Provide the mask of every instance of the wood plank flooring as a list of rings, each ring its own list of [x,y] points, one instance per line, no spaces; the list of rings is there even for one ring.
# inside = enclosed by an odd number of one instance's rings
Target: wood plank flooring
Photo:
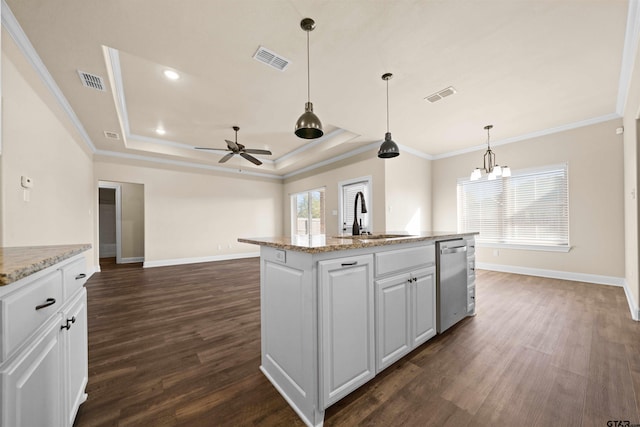
[[[623,288],[483,271],[478,271],[477,284],[478,313],[420,347],[355,392],[326,410],[325,426],[564,426],[606,426],[608,420],[625,420],[639,424],[640,384],[640,324],[631,320]],[[298,417],[258,369],[260,362],[259,262],[257,258],[180,266],[143,269],[132,266],[106,267],[88,281],[89,350],[88,400],[81,406],[74,426],[304,426]]]

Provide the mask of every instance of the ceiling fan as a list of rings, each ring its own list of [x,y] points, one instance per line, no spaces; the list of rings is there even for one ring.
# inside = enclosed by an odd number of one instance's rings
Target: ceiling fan
[[[245,146],[237,142],[237,134],[240,128],[237,126],[233,126],[235,133],[235,141],[225,140],[228,147],[227,149],[221,149],[202,147],[193,147],[196,149],[230,152],[219,160],[219,163],[223,163],[227,161],[232,157],[237,154],[248,160],[256,165],[261,165],[262,162],[250,154],[255,154],[272,155],[271,151],[260,149],[253,149],[245,148]]]

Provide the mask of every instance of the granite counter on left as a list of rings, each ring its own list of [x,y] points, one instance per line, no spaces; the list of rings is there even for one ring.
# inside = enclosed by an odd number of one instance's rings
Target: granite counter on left
[[[0,286],[7,285],[67,259],[90,249],[92,244],[74,244],[72,245],[34,246],[16,247],[0,247]]]

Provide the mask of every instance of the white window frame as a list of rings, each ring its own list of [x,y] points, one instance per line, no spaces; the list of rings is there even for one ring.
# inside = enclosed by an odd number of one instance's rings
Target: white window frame
[[[320,192],[324,193],[324,198],[325,202],[321,220],[324,224],[325,232],[326,234],[326,228],[327,224],[326,219],[326,187],[313,188],[315,189],[306,190],[289,194],[290,202],[290,224],[291,236],[295,236],[297,227],[294,225],[297,218],[297,211],[296,196],[303,194],[308,194],[309,196],[313,192]]]
[[[363,193],[365,197],[365,201],[368,212],[368,225],[365,230],[372,233],[374,224],[373,217],[373,179],[371,175],[362,177],[350,179],[338,182],[338,234],[351,234],[352,224],[346,224],[346,230],[343,231],[343,223],[345,222],[344,201],[344,187],[358,183],[367,183],[367,194]]]
[[[567,200],[567,245],[524,244],[503,242],[483,242],[481,234],[476,238],[478,247],[501,248],[538,251],[557,252],[568,252],[571,250],[570,239],[570,216],[569,211],[570,207],[569,182],[569,168],[568,163],[563,163],[540,167],[512,171],[512,176],[514,177],[539,173],[541,174],[548,171],[564,168],[566,172]],[[462,207],[460,203],[460,198],[461,184],[470,182],[469,177],[458,178],[457,193],[457,204],[458,232],[475,231],[480,230],[463,230],[461,218],[462,216]],[[506,179],[511,178],[497,178],[497,180]]]

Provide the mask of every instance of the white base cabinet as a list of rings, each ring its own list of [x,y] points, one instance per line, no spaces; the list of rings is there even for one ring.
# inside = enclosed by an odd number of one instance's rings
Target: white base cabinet
[[[83,286],[86,280],[84,256],[78,255],[11,284],[0,287],[0,338],[2,350],[0,364],[0,422],[2,427],[72,427],[79,405],[86,400],[85,388],[88,376],[86,291]]]
[[[321,389],[321,408],[326,408],[371,379],[375,376],[374,294],[373,287],[373,257],[371,254],[319,262],[320,328],[320,354],[322,361],[320,367]]]

